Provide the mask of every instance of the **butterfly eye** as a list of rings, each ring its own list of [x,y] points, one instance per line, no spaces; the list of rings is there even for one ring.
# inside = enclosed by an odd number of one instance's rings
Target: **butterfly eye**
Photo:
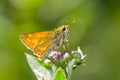
[[[64,27],[63,26],[62,31],[65,31],[66,29],[66,27]]]

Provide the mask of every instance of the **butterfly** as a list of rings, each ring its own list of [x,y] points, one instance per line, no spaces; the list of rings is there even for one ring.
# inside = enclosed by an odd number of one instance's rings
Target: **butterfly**
[[[46,54],[50,53],[52,51],[58,50],[61,45],[65,45],[63,44],[68,41],[69,27],[69,25],[63,25],[61,26],[56,29],[49,31],[39,32],[31,33],[20,35],[20,39],[27,48],[33,51],[35,55],[36,55],[40,58],[41,58]]]

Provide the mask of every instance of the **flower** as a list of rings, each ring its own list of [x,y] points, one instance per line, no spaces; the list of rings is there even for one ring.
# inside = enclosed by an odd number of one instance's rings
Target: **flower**
[[[27,57],[28,62],[33,71],[38,79],[39,80],[43,79],[46,80],[58,80],[60,78],[59,75],[63,75],[62,76],[61,80],[64,80],[62,79],[63,77],[67,79],[63,79],[66,80],[70,80],[71,74],[72,76],[72,71],[78,66],[82,64],[85,59],[86,55],[83,54],[79,46],[78,49],[75,51],[66,51],[62,52],[54,51],[50,52],[49,54],[45,56],[45,59],[41,60],[38,58],[28,55],[26,55]]]
[[[59,60],[60,56],[60,52],[54,51],[52,51],[49,56],[55,60]]]

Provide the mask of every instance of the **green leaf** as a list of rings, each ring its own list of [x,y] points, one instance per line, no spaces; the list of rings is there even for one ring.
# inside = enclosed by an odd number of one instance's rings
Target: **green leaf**
[[[66,68],[68,74],[68,78],[66,79],[70,80],[71,74],[72,76],[73,66],[75,62],[75,59],[72,59],[68,64],[67,68],[66,66],[67,70]]]
[[[52,73],[48,70],[50,69],[49,66],[47,66],[44,62],[40,61],[38,63],[38,59],[33,56],[29,54],[26,54],[26,57],[29,65],[36,76],[38,80],[53,80],[53,74],[50,74]]]
[[[50,67],[42,61],[35,57],[34,57],[38,62],[40,65],[41,66],[42,66],[50,72],[52,72],[52,71],[51,67]]]
[[[63,69],[59,68],[56,72],[54,79],[55,80],[67,80],[66,77],[66,76]]]

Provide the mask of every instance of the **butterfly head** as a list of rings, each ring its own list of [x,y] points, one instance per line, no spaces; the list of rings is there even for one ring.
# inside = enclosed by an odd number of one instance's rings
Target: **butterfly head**
[[[64,41],[67,41],[69,33],[69,25],[62,25],[62,26],[58,28],[58,29],[62,35]]]

